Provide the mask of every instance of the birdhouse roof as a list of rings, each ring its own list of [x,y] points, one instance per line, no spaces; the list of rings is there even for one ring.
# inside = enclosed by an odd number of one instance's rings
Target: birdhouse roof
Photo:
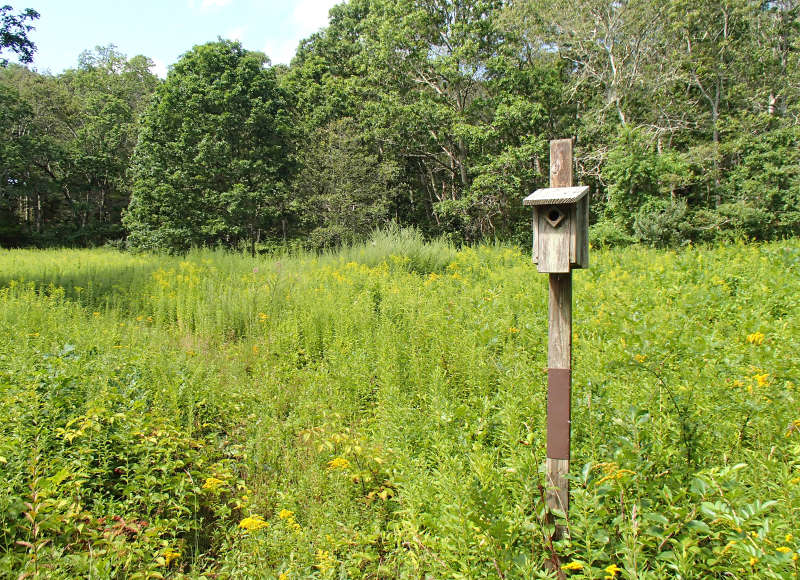
[[[565,187],[545,188],[539,189],[526,197],[523,201],[523,205],[530,206],[575,203],[585,196],[589,190],[589,186],[577,186],[573,187]]]

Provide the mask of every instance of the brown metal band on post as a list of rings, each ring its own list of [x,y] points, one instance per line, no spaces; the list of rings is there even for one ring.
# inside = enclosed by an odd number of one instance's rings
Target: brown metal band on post
[[[549,368],[548,373],[547,419],[547,457],[554,459],[570,459],[571,399],[571,369]]]

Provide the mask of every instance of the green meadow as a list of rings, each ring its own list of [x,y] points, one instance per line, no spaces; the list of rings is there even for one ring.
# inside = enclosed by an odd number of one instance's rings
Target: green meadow
[[[334,253],[249,256],[218,251],[195,251],[179,258],[106,250],[0,250],[0,576],[27,578],[535,578],[556,577],[543,564],[558,554],[559,573],[569,578],[798,578],[800,532],[800,241],[697,247],[668,251],[640,248],[592,250],[590,269],[575,271],[570,537],[550,545],[543,500],[546,390],[547,276],[538,273],[528,254],[512,246],[486,245],[456,249],[406,231],[375,235],[370,242]]]

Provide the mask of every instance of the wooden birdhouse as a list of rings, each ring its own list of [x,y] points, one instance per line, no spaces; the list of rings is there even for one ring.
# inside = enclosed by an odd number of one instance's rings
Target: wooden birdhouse
[[[533,206],[533,262],[537,264],[538,271],[542,273],[568,273],[574,268],[588,268],[588,210],[589,206],[588,185],[576,187],[554,187],[538,189],[523,200],[524,205]]]

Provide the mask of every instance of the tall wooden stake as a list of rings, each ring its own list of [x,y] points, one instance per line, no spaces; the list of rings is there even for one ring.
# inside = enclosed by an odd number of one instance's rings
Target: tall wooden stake
[[[546,500],[549,511],[556,509],[567,515],[569,507],[569,483],[565,476],[569,473],[571,424],[571,368],[572,332],[572,271],[568,273],[549,274],[548,378],[547,413],[547,452],[546,467],[547,487]],[[569,187],[573,185],[572,160],[572,139],[550,141],[550,187]],[[566,527],[558,523],[555,528],[554,539],[562,538]]]

